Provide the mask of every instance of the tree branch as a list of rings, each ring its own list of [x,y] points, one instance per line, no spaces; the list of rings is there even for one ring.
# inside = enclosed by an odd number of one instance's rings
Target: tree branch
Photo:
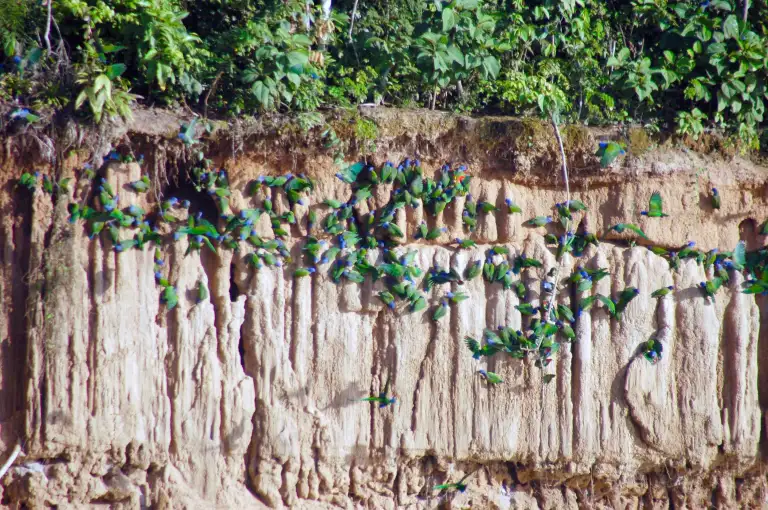
[[[352,34],[354,26],[356,14],[357,14],[358,2],[358,0],[354,0],[353,8],[350,20],[350,25],[348,33],[348,38],[351,43],[352,41]]]
[[[50,56],[51,53],[50,36],[52,16],[52,6],[53,0],[47,0],[47,14],[46,27],[44,35],[45,42],[47,51]]]
[[[17,443],[6,462],[0,467],[0,480],[8,470],[13,464],[18,456],[21,452],[21,446]]]
[[[209,97],[213,94],[217,87],[219,81],[223,74],[223,71],[219,71],[214,79],[210,88],[204,99],[204,112],[203,117],[207,119],[208,103]]]
[[[748,16],[748,12],[749,8],[750,0],[743,0],[743,14],[742,18],[745,23],[747,22]]]

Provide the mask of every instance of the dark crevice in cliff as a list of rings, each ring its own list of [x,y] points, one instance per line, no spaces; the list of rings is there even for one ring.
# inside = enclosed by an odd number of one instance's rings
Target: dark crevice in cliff
[[[578,328],[575,321],[571,325],[577,335],[570,343],[571,358],[570,363],[570,393],[568,396],[571,401],[571,418],[574,425],[571,430],[571,435],[570,439],[573,450],[577,449],[578,443],[578,422],[580,415],[580,398],[583,398],[583,394],[584,388],[581,387],[581,377],[584,370],[583,362],[586,361],[581,359],[579,350],[575,343],[579,341],[578,333]],[[571,285],[568,293],[569,305],[570,309],[574,311],[574,318],[578,309],[579,297],[579,293],[576,285]],[[556,293],[558,288],[559,282],[553,282]],[[565,275],[559,275],[561,281]],[[583,220],[579,227],[583,227]],[[582,341],[589,341],[586,338]]]
[[[430,332],[429,339],[425,348],[425,353],[419,365],[419,375],[416,381],[415,388],[413,392],[411,416],[411,430],[417,430],[418,399],[422,390],[422,385],[425,380],[425,376],[427,368],[428,362],[434,355],[437,335],[437,326],[435,322],[430,320]],[[429,308],[429,314],[434,313],[434,308]],[[437,306],[442,306],[438,304]]]
[[[249,376],[248,371],[246,368],[246,364],[245,335],[246,330],[245,327],[245,322],[244,320],[240,327],[239,333],[238,346],[239,361],[244,373]]]
[[[457,431],[457,406],[456,404],[459,400],[458,382],[460,361],[459,357],[464,353],[461,348],[461,344],[452,346],[453,353],[452,366],[455,367],[451,376],[450,396],[451,400],[450,410],[451,414],[449,423],[451,428],[449,437],[453,438],[453,451],[454,457],[457,453],[456,441]],[[461,331],[461,323],[458,305],[449,313],[450,325],[450,330],[453,332]],[[455,256],[452,260],[451,267],[455,267]]]
[[[768,296],[758,296],[754,299],[759,310],[759,318],[760,322],[759,326],[757,352],[757,362],[758,382],[757,386],[758,394],[758,399],[761,412],[761,427],[759,439],[759,452],[764,459],[768,458],[768,439],[766,435],[768,431],[766,420],[766,411],[768,411]]]
[[[32,230],[32,200],[15,200],[5,202],[0,209],[0,217],[11,219],[5,228],[0,229],[0,261],[5,262],[5,267],[0,269],[0,293],[0,303],[5,303],[8,316],[7,338],[0,337],[0,412],[0,441],[15,441],[17,437],[22,435],[22,427],[13,425],[8,421],[21,414],[24,409],[25,391],[25,381],[29,380],[26,358],[29,354],[28,349],[29,339],[25,304],[29,298],[29,287],[20,283],[26,281],[29,269],[30,241]],[[7,191],[12,192],[9,182]],[[5,240],[5,233],[11,238]],[[5,253],[6,248],[12,252]]]
[[[383,369],[379,360],[386,360],[385,354],[388,342],[387,340],[388,330],[386,316],[387,312],[386,309],[381,309],[376,315],[373,325],[373,339],[374,343],[373,350],[373,363],[371,363],[371,386],[369,389],[369,395],[377,394],[373,386],[373,382],[377,376],[377,370],[380,374]],[[376,446],[375,429],[375,417],[376,413],[370,413],[369,428],[369,441],[368,448],[373,450]],[[313,312],[315,304],[313,298]],[[313,320],[313,325],[317,322]],[[317,342],[317,336],[314,341]]]
[[[311,335],[311,332],[301,331],[302,327],[306,322],[305,318],[308,313],[310,319],[309,323],[313,323],[312,317],[314,313],[314,276],[300,278],[294,278],[290,286],[291,294],[290,298],[292,319],[287,318],[287,329],[290,333],[288,358],[290,362],[292,370],[296,371],[297,363],[301,356],[300,347],[304,335]],[[301,247],[297,242],[291,249],[291,256],[293,260],[302,261],[302,256]],[[301,305],[305,303],[301,295],[302,287],[307,284],[309,285],[309,309]],[[303,349],[307,349],[309,342],[307,342],[303,345]]]
[[[168,311],[166,305],[161,305],[159,312],[161,319],[165,324],[166,333],[167,349],[164,361],[165,365],[165,389],[170,403],[169,410],[171,431],[180,430],[182,423],[176,423],[180,418],[175,411],[175,405],[178,386],[176,382],[181,380],[181,376],[179,364],[179,355],[181,351],[179,347],[178,318],[180,312],[178,306],[174,310]],[[169,268],[178,268],[178,250],[170,249],[166,255],[166,263]],[[173,432],[170,436],[169,453],[174,454],[178,452],[177,442],[179,438]],[[169,280],[173,281],[173,269],[171,269],[168,276]]]
[[[167,185],[163,190],[162,195],[165,199],[176,198],[180,204],[187,200],[190,202],[189,213],[192,216],[198,216],[210,222],[214,225],[218,225],[221,214],[217,204],[212,196],[203,191],[197,191],[194,185],[186,173],[182,173],[175,182]]]
[[[87,267],[85,273],[88,286],[89,296],[88,325],[88,340],[86,356],[87,364],[90,373],[86,385],[86,396],[91,416],[95,416],[95,402],[96,398],[95,383],[97,344],[98,323],[97,319],[96,296],[96,264],[90,263]],[[99,247],[98,243],[89,243],[88,248],[88,261],[95,261],[99,251]]]
[[[242,294],[237,284],[236,279],[236,265],[233,261],[230,265],[229,293],[230,301],[235,302]]]
[[[42,244],[37,255],[37,267],[30,267],[29,274],[31,279],[28,283],[32,288],[32,292],[39,292],[36,298],[39,302],[39,312],[34,320],[38,345],[41,355],[40,368],[42,375],[39,387],[40,407],[40,420],[39,437],[42,441],[46,441],[46,432],[49,422],[47,397],[49,390],[49,363],[53,364],[57,361],[49,358],[54,347],[51,337],[53,333],[54,323],[54,314],[47,309],[49,304],[53,304],[50,300],[54,299],[53,294],[56,286],[65,284],[63,275],[62,262],[56,259],[64,258],[61,248],[64,242],[62,231],[55,228],[55,216],[53,210],[46,211],[41,204],[39,213],[49,212],[50,216],[41,218],[47,220],[45,227]],[[35,299],[34,294],[30,294],[31,299]],[[54,235],[57,241],[54,247]]]

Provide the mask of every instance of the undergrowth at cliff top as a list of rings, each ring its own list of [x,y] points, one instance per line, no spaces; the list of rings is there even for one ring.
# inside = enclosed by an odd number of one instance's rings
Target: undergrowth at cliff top
[[[205,116],[254,114],[266,111],[305,111],[366,103],[430,107],[456,111],[538,115],[558,111],[564,121],[594,124],[634,122],[695,137],[710,129],[724,130],[748,148],[756,149],[765,133],[764,110],[768,72],[768,4],[743,0],[635,0],[623,2],[592,0],[458,0],[326,1],[320,4],[295,0],[202,0],[190,3],[179,0],[51,0],[47,2],[0,0],[0,101],[7,103],[2,122],[13,121],[32,126],[45,124],[56,111],[74,112],[100,120],[108,116],[130,116],[132,103],[190,107]]]
[[[521,328],[490,324],[479,341],[468,336],[465,343],[475,359],[503,352],[516,359],[532,357],[539,368],[547,368],[563,342],[579,341],[577,325],[583,313],[598,305],[606,311],[610,320],[620,321],[628,305],[641,291],[629,286],[613,297],[593,292],[593,284],[610,275],[610,268],[577,267],[565,278],[556,277],[564,255],[582,256],[590,246],[597,246],[605,234],[570,229],[572,222],[588,208],[576,199],[553,205],[553,216],[539,216],[523,221],[524,211],[508,196],[501,205],[476,200],[468,193],[471,176],[467,167],[444,165],[434,177],[425,176],[419,161],[407,159],[396,165],[388,162],[377,168],[364,162],[353,164],[335,175],[350,187],[348,196],[310,204],[314,182],[304,174],[258,177],[244,191],[250,195],[254,207],[233,212],[229,199],[232,192],[226,170],[213,169],[211,160],[203,159],[190,171],[193,191],[213,198],[219,216],[207,218],[194,202],[171,197],[162,201],[154,211],[145,211],[136,205],[120,208],[120,195],[147,193],[153,186],[145,174],[119,195],[96,169],[86,166],[77,177],[83,200],[69,203],[70,223],[84,221],[89,238],[102,240],[117,253],[154,246],[155,277],[161,289],[160,298],[170,312],[179,305],[180,296],[168,275],[164,251],[174,242],[184,243],[187,252],[232,250],[256,271],[282,267],[296,278],[314,277],[324,270],[334,283],[381,281],[384,289],[377,293],[382,305],[393,313],[426,313],[429,320],[440,321],[471,294],[462,290],[465,283],[481,276],[488,285],[498,285],[517,296]],[[409,239],[435,241],[457,250],[476,248],[472,235],[482,215],[501,213],[520,219],[522,225],[541,232],[557,261],[556,266],[546,267],[544,262],[499,244],[488,248],[483,257],[469,262],[462,271],[452,267],[419,267],[416,263],[417,251],[397,248]],[[747,254],[741,241],[732,252],[698,251],[693,241],[675,251],[655,246],[635,223],[619,223],[608,230],[622,234],[631,247],[638,240],[676,271],[686,259],[703,266],[709,278],[698,286],[702,299],[711,302],[735,270],[749,273],[743,293],[768,295],[768,248]],[[427,216],[437,217],[450,205],[461,206],[465,238],[446,239],[446,229],[421,223],[414,232],[404,232],[400,226],[405,208],[422,208]],[[30,192],[50,194],[54,200],[70,199],[70,178],[56,183],[46,175],[24,173],[17,186]],[[651,194],[648,209],[638,214],[660,221],[668,221],[659,193]],[[301,260],[293,260],[285,242],[304,220],[307,236],[297,241],[301,249]],[[654,364],[662,358],[663,345],[654,337],[640,346],[638,352]],[[609,143],[600,147],[604,163],[609,164],[621,151]],[[389,193],[389,202],[376,210],[370,200],[382,188]],[[208,290],[201,280],[193,288],[198,303],[208,300]],[[671,285],[654,291],[651,298],[665,299],[676,291]],[[479,373],[491,384],[503,382],[497,374],[480,369]],[[113,151],[103,168],[104,173],[112,161],[134,161]],[[394,402],[385,391],[372,399],[384,406]],[[710,195],[713,209],[721,207],[721,197],[715,188]],[[273,201],[277,193],[283,195],[287,206],[279,206]],[[271,226],[271,235],[258,235],[266,223]],[[554,376],[548,373],[543,379],[546,383]]]

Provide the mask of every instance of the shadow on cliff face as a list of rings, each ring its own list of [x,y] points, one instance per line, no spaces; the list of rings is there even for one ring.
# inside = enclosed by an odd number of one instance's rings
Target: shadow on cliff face
[[[757,355],[758,387],[758,400],[761,411],[761,430],[759,438],[759,451],[763,458],[768,457],[768,444],[766,416],[768,409],[768,391],[761,391],[761,389],[768,388],[768,296],[755,295],[755,302],[759,310],[759,325]],[[750,217],[739,223],[739,239],[745,243],[748,252],[762,249],[765,236],[759,235],[759,227],[756,221]]]
[[[748,218],[740,222],[739,227],[740,240],[745,242],[747,251],[754,251],[763,247],[758,234],[757,222],[753,218]]]
[[[175,197],[181,202],[187,199],[190,203],[189,213],[194,216],[202,212],[202,217],[210,222],[214,225],[218,225],[220,214],[216,203],[213,198],[206,193],[201,191],[197,191],[191,181],[185,177],[180,177],[178,184],[171,184],[163,190],[163,197],[168,198]]]
[[[4,308],[0,314],[0,323],[5,315],[7,338],[0,337],[0,443],[12,444],[21,434],[21,423],[14,420],[21,418],[25,405],[25,373],[28,336],[26,310],[26,304],[29,297],[29,288],[27,283],[30,267],[30,242],[33,225],[32,200],[0,200],[0,218],[4,219],[0,227],[0,260],[7,261],[0,269],[0,305]],[[0,191],[7,197],[21,192],[15,188],[15,181],[9,180]]]

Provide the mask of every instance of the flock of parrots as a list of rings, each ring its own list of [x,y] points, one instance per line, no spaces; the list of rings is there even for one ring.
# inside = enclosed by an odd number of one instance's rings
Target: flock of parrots
[[[523,213],[510,197],[500,206],[476,200],[468,193],[471,178],[465,166],[444,165],[434,178],[424,175],[418,159],[406,159],[396,166],[388,161],[377,169],[371,164],[355,163],[335,175],[352,188],[346,200],[325,199],[322,208],[327,214],[319,221],[315,207],[307,214],[307,233],[302,246],[303,261],[295,261],[294,278],[309,277],[326,268],[332,280],[362,283],[367,277],[384,282],[386,289],[377,294],[385,307],[419,312],[430,307],[425,292],[442,285],[460,284],[478,277],[516,293],[522,303],[514,307],[529,320],[524,331],[503,326],[484,330],[481,341],[468,336],[464,341],[475,359],[503,352],[516,359],[532,355],[538,367],[547,367],[562,343],[577,340],[572,326],[588,309],[600,304],[617,321],[640,290],[628,286],[614,298],[598,294],[583,298],[574,308],[550,302],[559,290],[573,288],[581,294],[610,274],[607,268],[589,269],[579,266],[567,277],[555,282],[556,268],[552,268],[541,281],[540,306],[527,302],[528,288],[520,277],[522,271],[542,268],[542,261],[520,255],[511,257],[508,248],[499,245],[489,248],[483,260],[472,261],[461,275],[455,268],[431,267],[425,272],[414,263],[416,251],[399,252],[395,248],[409,237],[394,221],[398,209],[423,207],[428,214],[436,216],[458,197],[466,197],[461,218],[468,236],[474,231],[480,216],[500,211],[511,215]],[[229,206],[230,189],[226,170],[213,171],[211,161],[203,159],[191,172],[194,190],[210,195],[217,203],[220,214],[218,225],[189,210],[192,203],[172,197],[162,201],[155,211],[147,212],[134,205],[120,209],[118,193],[87,164],[79,176],[94,187],[84,203],[69,203],[70,223],[84,222],[90,239],[106,236],[116,253],[155,245],[154,269],[163,302],[169,311],[179,304],[177,290],[164,275],[163,244],[188,237],[187,254],[193,251],[227,249],[244,254],[246,262],[256,269],[294,263],[284,242],[289,237],[290,225],[297,222],[292,206],[305,203],[305,196],[314,190],[314,182],[304,174],[259,177],[250,184],[249,193],[259,199],[260,207],[233,212]],[[692,241],[677,250],[648,246],[652,252],[666,259],[672,269],[678,269],[682,260],[693,259],[706,269],[713,268],[713,277],[699,284],[703,299],[711,300],[734,271],[750,272],[743,293],[768,295],[767,249],[747,254],[743,241],[732,252],[698,251]],[[522,223],[529,228],[548,228],[544,239],[559,259],[566,253],[580,256],[589,245],[599,245],[597,233],[570,231],[572,217],[588,209],[579,199],[554,205],[554,216],[537,216]],[[37,173],[23,173],[18,185],[33,192],[39,185],[46,194],[69,197],[69,178],[56,182]],[[462,291],[445,292],[428,313],[432,321],[441,321],[451,307],[470,297]],[[377,185],[391,185],[390,201],[381,208],[362,214],[356,205],[371,199]],[[605,167],[624,151],[616,142],[602,142],[596,154]],[[430,228],[423,221],[411,235],[414,239],[437,240],[446,233],[446,228]],[[663,345],[653,337],[641,347],[643,356],[652,364],[661,360]],[[395,403],[388,378],[381,393],[362,399],[386,407]],[[658,191],[650,197],[648,210],[639,213],[650,218],[666,218]],[[254,228],[264,214],[270,219],[274,238],[261,238]],[[628,231],[647,241],[645,233],[634,223],[620,223],[610,228],[619,234]],[[292,209],[278,213],[270,198],[273,192],[283,193]],[[132,193],[145,193],[152,188],[148,176],[129,184]],[[458,482],[434,486],[435,491],[466,490],[466,477]],[[480,369],[477,373],[491,386],[504,382],[498,374]],[[468,249],[477,246],[469,237],[449,243],[456,249]],[[190,126],[183,126],[179,138],[188,145],[195,142]],[[197,302],[206,301],[209,292],[201,280],[197,285]],[[652,298],[662,298],[675,292],[671,285],[652,292]],[[712,206],[719,210],[722,199],[714,187],[710,195]],[[380,249],[383,260],[374,264],[369,261],[370,249]],[[112,151],[108,160],[133,161]],[[555,375],[546,374],[543,382],[549,382]],[[768,234],[768,221],[760,232]]]

